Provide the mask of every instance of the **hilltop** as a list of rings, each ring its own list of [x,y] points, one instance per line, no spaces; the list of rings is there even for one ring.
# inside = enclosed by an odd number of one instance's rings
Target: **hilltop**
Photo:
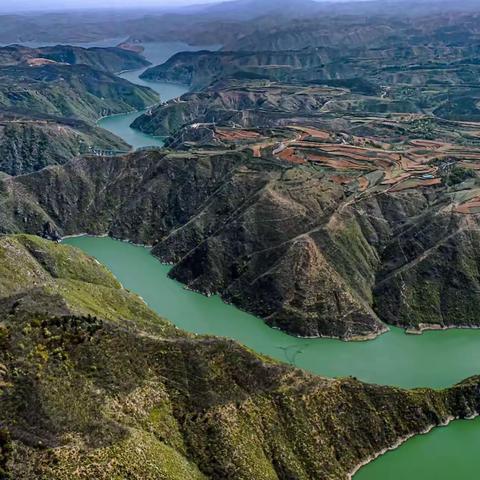
[[[57,63],[69,65],[87,65],[92,68],[112,73],[116,73],[127,70],[133,70],[148,66],[150,63],[138,53],[124,48],[100,48],[96,47],[86,48],[67,45],[59,45],[36,48],[32,48],[20,45],[11,45],[4,47],[0,47],[0,66],[28,65],[32,67]]]

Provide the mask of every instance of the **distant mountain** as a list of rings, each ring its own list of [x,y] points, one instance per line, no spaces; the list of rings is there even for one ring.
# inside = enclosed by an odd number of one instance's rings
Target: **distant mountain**
[[[303,16],[319,11],[322,7],[320,3],[312,0],[297,0],[293,1],[289,0],[234,0],[207,7],[203,13],[210,16],[215,16],[233,19],[239,19],[246,20],[267,15],[281,13],[282,16]]]

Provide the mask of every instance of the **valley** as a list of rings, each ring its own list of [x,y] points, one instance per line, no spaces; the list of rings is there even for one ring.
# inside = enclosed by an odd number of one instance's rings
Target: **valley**
[[[131,146],[122,139],[96,127],[95,121],[108,113],[121,113],[147,107],[158,100],[156,93],[147,87],[139,86],[118,78],[114,73],[125,70],[143,68],[150,63],[136,53],[117,48],[75,47],[58,45],[54,47],[25,47],[15,45],[0,47],[0,91],[0,116],[1,120],[0,149],[2,154],[0,169],[11,176],[33,172],[49,165],[63,164],[77,156],[103,150],[127,153]]]
[[[448,10],[439,12],[422,1],[411,9],[417,13],[397,19],[369,13],[370,5],[336,4],[326,18],[323,5],[304,1],[302,16],[284,4],[285,17],[267,18],[278,7],[265,1],[263,17],[250,17],[251,1],[241,0],[188,15],[161,14],[168,22],[159,30],[157,16],[89,20],[81,31],[69,30],[69,20],[60,20],[59,35],[93,40],[130,32],[105,48],[14,46],[0,49],[0,242],[0,478],[220,480],[402,479],[443,480],[476,477],[479,403],[480,263],[478,256],[480,202],[476,14]]]
[[[134,148],[138,148],[156,146],[161,148],[164,144],[164,137],[168,135],[159,133],[156,138],[151,135],[146,134],[131,126],[140,115],[146,114],[150,109],[128,113],[118,114],[105,117],[99,120],[98,125],[122,139]],[[168,101],[179,97],[188,91],[188,86],[179,84],[150,81],[143,81],[140,77],[145,71],[147,67],[139,69],[133,69],[119,74],[119,77],[125,79],[134,84],[149,88],[153,90],[159,94],[161,104]],[[141,47],[143,55],[153,63],[162,63],[167,60],[170,56],[179,51],[184,51],[195,48],[180,42],[172,42],[168,43],[149,43]],[[216,48],[215,45],[210,48]],[[198,47],[199,50],[204,47]]]
[[[374,341],[348,343],[327,339],[299,339],[270,328],[258,319],[222,302],[219,297],[206,297],[185,289],[182,285],[168,278],[169,266],[161,264],[151,256],[149,249],[110,239],[81,236],[63,240],[67,244],[77,247],[96,258],[111,270],[126,288],[141,295],[153,310],[183,330],[202,335],[213,335],[234,339],[252,350],[322,376],[345,378],[351,376],[375,384],[393,384],[408,388],[424,386],[443,388],[478,371],[480,364],[478,346],[480,331],[452,330],[448,332],[429,332],[419,336],[408,336],[396,328]],[[428,434],[418,436],[391,452],[362,468],[354,476],[355,480],[379,480],[388,475],[389,480],[400,480],[420,472],[423,480],[450,480],[453,474],[466,479],[474,475],[478,467],[476,447],[480,432],[478,419],[465,422],[455,422],[447,428],[439,428]],[[470,440],[463,444],[465,437]]]

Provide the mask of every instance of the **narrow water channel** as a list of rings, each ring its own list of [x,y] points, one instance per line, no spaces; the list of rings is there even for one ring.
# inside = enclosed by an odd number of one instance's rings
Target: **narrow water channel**
[[[469,376],[480,373],[480,330],[452,330],[441,332],[427,332],[420,336],[408,336],[402,330],[394,328],[388,333],[373,341],[358,343],[349,343],[325,339],[298,339],[267,327],[263,321],[222,302],[219,297],[205,297],[187,290],[180,284],[168,278],[169,267],[161,264],[151,255],[149,249],[110,239],[84,236],[66,239],[65,243],[75,246],[95,257],[112,271],[125,287],[141,295],[154,310],[184,330],[201,334],[210,334],[232,338],[261,353],[320,375],[338,377],[351,375],[368,382],[409,387],[428,386],[438,388],[449,386]],[[480,460],[477,449],[480,444],[480,419],[472,421],[458,421],[445,428],[439,428],[426,435],[415,437],[396,450],[385,455],[363,468],[355,476],[355,480],[471,480],[479,478]],[[101,126],[122,137],[135,148],[152,145],[162,146],[162,140],[133,131],[129,125],[141,112],[106,118],[100,122]],[[183,46],[177,44],[149,44],[144,54],[155,64],[161,63]],[[147,84],[159,92],[163,101],[176,97],[186,91],[186,87],[154,82]],[[138,78],[141,71],[122,74],[131,82],[146,84]]]
[[[134,120],[146,111],[146,110],[124,114],[108,116],[98,121],[98,125],[107,130],[115,134],[124,140],[135,149],[143,147],[154,146],[162,147],[164,143],[163,138],[151,136],[131,128],[130,126]],[[145,81],[139,77],[149,67],[138,70],[125,72],[118,76],[136,84],[149,87],[156,91],[160,96],[160,101],[164,102],[180,96],[188,91],[188,86],[162,82]],[[143,55],[154,65],[158,65],[164,62],[174,54],[180,51],[193,51],[205,49],[217,49],[218,46],[201,47],[201,46],[194,47],[180,42],[170,42],[168,43],[151,43],[145,44]]]

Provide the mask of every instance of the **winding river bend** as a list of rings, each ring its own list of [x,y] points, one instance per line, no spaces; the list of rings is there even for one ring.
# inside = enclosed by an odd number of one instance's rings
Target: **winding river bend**
[[[163,138],[148,135],[143,133],[130,127],[131,123],[146,110],[125,114],[108,116],[98,121],[98,125],[122,138],[135,149],[143,147],[154,146],[160,147],[164,145]],[[143,69],[125,72],[118,75],[133,83],[149,87],[156,91],[160,96],[160,101],[165,102],[180,96],[188,91],[188,86],[161,82],[146,82],[139,77],[148,67]],[[180,42],[170,42],[168,43],[153,43],[145,44],[144,56],[154,65],[163,63],[174,54],[180,51],[192,51],[204,49],[216,49],[216,46],[204,47],[193,47]]]
[[[222,302],[218,297],[205,297],[187,290],[167,276],[170,267],[160,264],[150,253],[149,249],[110,239],[84,236],[66,239],[65,243],[75,246],[95,257],[112,271],[125,287],[141,295],[153,309],[179,327],[190,332],[230,337],[261,353],[321,375],[334,376],[355,376],[364,381],[408,387],[428,386],[438,388],[449,386],[471,375],[480,373],[480,330],[453,330],[441,332],[427,332],[420,336],[409,336],[397,328],[371,342],[351,343],[325,339],[298,339],[267,327],[263,321]],[[478,450],[480,443],[480,419],[473,421],[458,421],[445,428],[439,428],[427,435],[414,438],[395,451],[390,452],[363,468],[355,476],[355,480],[471,480],[479,477],[480,461]],[[141,111],[103,119],[99,124],[123,138],[135,148],[153,145],[162,146],[162,140],[131,130],[129,125]],[[186,92],[186,87],[167,84],[142,82],[138,77],[141,71],[122,74],[127,80],[148,85],[159,92],[163,101]],[[148,44],[144,54],[156,65],[186,45],[178,44]]]

